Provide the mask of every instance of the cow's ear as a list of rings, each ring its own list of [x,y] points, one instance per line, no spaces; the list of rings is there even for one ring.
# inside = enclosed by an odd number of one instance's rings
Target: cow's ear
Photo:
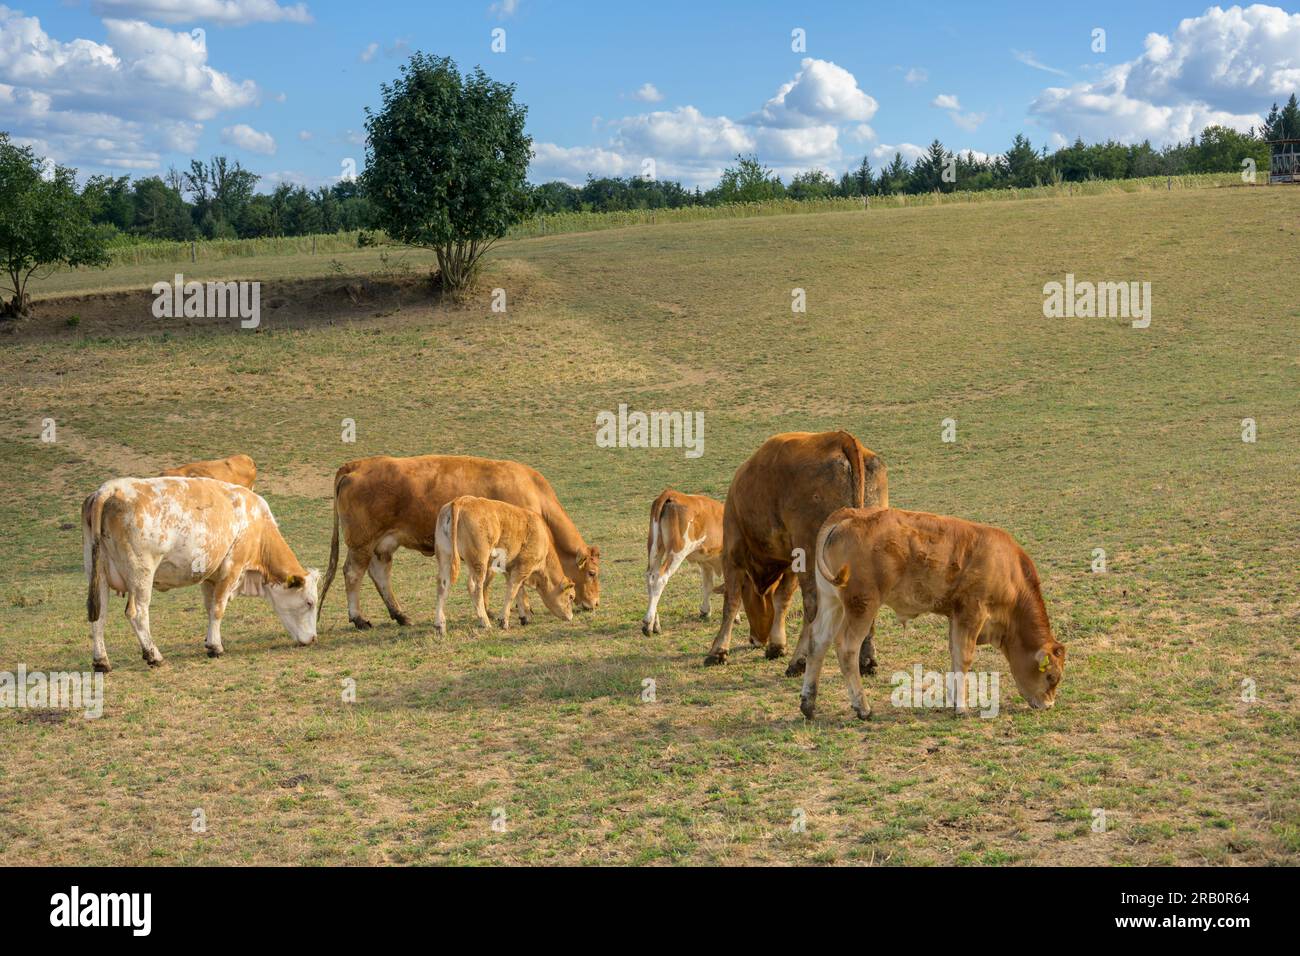
[[[1041,672],[1046,672],[1048,668],[1050,660],[1050,656],[1048,652],[1040,648],[1034,655],[1038,670]]]
[[[587,560],[587,555],[583,555],[578,558],[577,564],[577,568],[580,570],[584,568],[586,564]]]
[[[1059,660],[1063,662],[1066,656],[1066,646],[1062,643],[1057,643],[1053,651],[1054,655],[1059,658]]]
[[[285,586],[292,589],[295,588],[302,588],[305,584],[305,578],[300,575],[293,574],[288,577],[285,582]]]
[[[594,545],[589,548],[589,553],[590,557],[594,559],[598,559],[601,553],[598,545]]]

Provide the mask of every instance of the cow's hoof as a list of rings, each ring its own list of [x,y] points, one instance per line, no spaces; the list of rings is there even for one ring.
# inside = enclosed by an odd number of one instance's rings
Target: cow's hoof
[[[403,613],[390,613],[391,618],[400,626],[408,626],[412,623],[410,618]]]
[[[441,638],[446,638],[446,629],[445,625],[441,625],[435,624],[433,630],[435,635]]]
[[[530,618],[521,616],[518,620],[519,625],[523,626],[527,626],[530,622]]]
[[[156,658],[152,658],[147,654],[142,654],[142,656],[150,668],[157,668],[163,665],[163,659],[161,655]]]
[[[722,650],[721,652],[711,653],[707,655],[704,661],[705,666],[725,665],[727,661],[728,652]]]
[[[710,611],[701,611],[698,616],[700,621],[708,621],[711,615]]]
[[[662,629],[657,619],[653,627],[653,633],[658,634],[662,633]]]
[[[353,625],[359,630],[367,630],[373,628],[371,622],[364,618],[360,617],[353,617],[349,619]]]
[[[800,708],[802,714],[808,720],[814,720],[816,711],[815,697],[805,698],[801,697]]]
[[[102,673],[109,673],[112,669],[111,663],[107,660],[94,660],[92,665],[95,672]]]
[[[208,658],[218,658],[222,656],[224,652],[223,648],[206,647],[206,651]]]
[[[785,672],[785,676],[789,677],[793,677],[801,675],[805,672],[806,666],[806,659],[801,657],[793,660],[788,666]]]
[[[641,626],[641,631],[643,635],[649,637],[652,633],[652,626],[644,622],[643,622]]]
[[[787,651],[785,645],[770,645],[766,648],[765,655],[766,659],[773,660],[786,656]]]
[[[877,670],[877,661],[874,659],[860,660],[859,667],[860,674],[864,676],[870,676],[876,674]]]
[[[872,711],[869,705],[865,704],[852,708],[857,718],[864,721],[870,719]]]

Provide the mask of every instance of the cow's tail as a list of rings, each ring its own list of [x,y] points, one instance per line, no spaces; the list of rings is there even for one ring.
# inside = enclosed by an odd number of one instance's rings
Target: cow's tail
[[[887,485],[878,473],[884,469],[884,463],[879,456],[865,448],[856,437],[847,432],[840,432],[842,450],[849,463],[853,487],[853,507],[866,508],[865,498],[868,475],[879,489],[878,499],[871,507],[888,508],[888,494]]]
[[[336,477],[333,500],[333,526],[329,561],[318,604],[317,617],[318,623],[325,603],[326,596],[337,571],[339,552],[339,533],[340,529],[339,508],[339,493],[345,477]]]
[[[829,523],[823,528],[818,537],[815,556],[815,563],[817,575],[838,589],[843,589],[848,582],[849,574],[849,568],[847,564],[843,565],[838,571],[832,571],[825,562],[825,551],[839,526],[839,521]]]
[[[454,498],[448,505],[449,513],[448,519],[449,533],[449,549],[451,576],[451,583],[455,584],[458,579],[460,568],[460,557],[458,549],[458,530],[461,508]]]
[[[665,491],[652,503],[647,544],[647,550],[648,560],[653,560],[656,543],[656,532],[662,511],[672,497]]]
[[[100,599],[102,580],[106,572],[101,560],[101,549],[103,512],[106,496],[97,491],[88,502],[88,513],[86,517],[91,538],[91,547],[90,570],[88,576],[87,611],[88,621],[93,623],[101,619],[103,611]]]

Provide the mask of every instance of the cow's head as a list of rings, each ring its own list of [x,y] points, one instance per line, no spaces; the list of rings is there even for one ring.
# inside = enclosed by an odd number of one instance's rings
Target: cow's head
[[[573,611],[574,585],[562,574],[555,578],[539,575],[531,582],[537,590],[547,608],[557,617],[565,621],[573,621]]]
[[[1033,709],[1047,709],[1053,707],[1063,674],[1067,647],[1049,636],[1048,640],[1036,649],[1013,654],[1009,660],[1013,677],[1021,693]]]
[[[310,645],[316,638],[316,615],[320,577],[320,572],[314,568],[305,575],[292,574],[281,582],[272,582],[266,586],[265,592],[279,618],[296,642],[301,645]]]
[[[580,554],[577,559],[576,576],[573,581],[575,593],[574,595],[578,608],[582,610],[594,610],[599,604],[600,589],[599,574],[600,551],[598,546],[591,546],[585,554]]]

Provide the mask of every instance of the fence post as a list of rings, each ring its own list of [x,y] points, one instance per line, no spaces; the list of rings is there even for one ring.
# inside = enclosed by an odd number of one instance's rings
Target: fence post
[[[196,262],[196,242],[192,240],[191,243],[191,261],[192,263]]]
[[[315,255],[317,250],[316,247],[316,237],[317,236],[313,235],[312,240],[312,255]]]
[[[1171,191],[1172,187],[1172,178],[1171,176],[1167,178],[1167,191]]]

